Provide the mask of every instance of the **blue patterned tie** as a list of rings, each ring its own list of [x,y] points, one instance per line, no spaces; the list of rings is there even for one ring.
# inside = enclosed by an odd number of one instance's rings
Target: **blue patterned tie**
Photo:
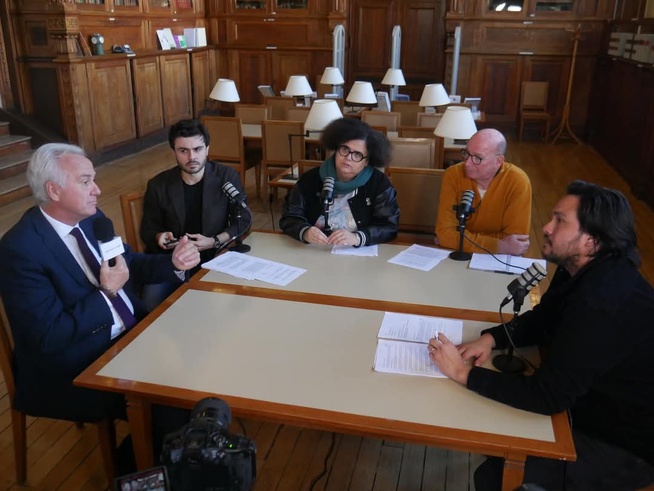
[[[80,250],[87,264],[99,282],[100,276],[100,264],[88,245],[79,228],[73,228],[70,233],[76,240]],[[119,295],[112,296],[107,296],[123,321],[126,329],[130,329],[138,322],[126,303]]]

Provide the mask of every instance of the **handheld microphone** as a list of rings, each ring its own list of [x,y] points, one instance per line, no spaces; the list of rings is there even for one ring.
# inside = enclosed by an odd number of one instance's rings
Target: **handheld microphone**
[[[247,209],[248,207],[245,201],[244,197],[235,187],[232,183],[228,181],[222,187],[223,192],[227,195],[230,200],[235,203],[239,203],[243,208]]]
[[[330,205],[333,202],[334,186],[335,181],[333,177],[325,177],[323,184],[321,196],[322,203],[326,205]]]
[[[516,297],[520,295],[523,297],[528,292],[546,276],[547,272],[543,266],[537,262],[533,262],[532,265],[523,272],[506,287],[509,293],[501,303],[500,308],[503,307]]]
[[[99,243],[102,259],[108,261],[110,267],[115,266],[115,258],[125,252],[123,243],[121,238],[115,235],[114,228],[111,220],[104,216],[100,216],[94,221],[93,226],[94,234]]]
[[[472,204],[476,193],[472,190],[467,190],[462,193],[462,195],[460,203],[457,208],[457,216],[459,219],[463,219],[470,215],[474,210],[472,207]]]

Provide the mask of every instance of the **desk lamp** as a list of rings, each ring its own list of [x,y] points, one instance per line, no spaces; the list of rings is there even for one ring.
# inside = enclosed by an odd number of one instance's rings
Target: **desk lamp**
[[[443,85],[441,84],[427,84],[424,88],[419,102],[419,106],[429,108],[444,105],[450,103],[450,99]]]
[[[470,108],[461,106],[452,106],[447,108],[440,121],[434,130],[434,134],[443,138],[453,138],[455,144],[464,144],[478,131]]]
[[[355,81],[346,99],[346,102],[354,106],[369,106],[377,104],[377,98],[375,94],[371,82]]]
[[[397,100],[398,86],[405,86],[406,84],[403,74],[401,69],[397,68],[389,68],[386,73],[381,83],[381,84],[390,86],[389,94],[391,101]]]
[[[229,79],[219,78],[212,90],[209,96],[210,100],[228,103],[234,103],[240,101],[239,95],[235,85],[234,81]],[[217,110],[219,115],[234,115],[235,110],[232,104],[230,104],[223,107],[212,105],[210,111],[213,111]]]
[[[338,67],[326,67],[321,78],[320,83],[326,85],[332,85],[332,92],[337,94],[340,97],[342,97],[342,87],[339,87],[344,84],[344,80],[342,75]]]
[[[314,92],[309,83],[306,76],[302,75],[292,75],[289,80],[285,89],[285,95],[297,98],[311,96]],[[305,98],[305,105],[309,105],[311,103],[307,103]]]

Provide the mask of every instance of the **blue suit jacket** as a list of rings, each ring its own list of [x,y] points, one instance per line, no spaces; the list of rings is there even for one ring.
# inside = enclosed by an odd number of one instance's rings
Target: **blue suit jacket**
[[[104,296],[89,280],[68,249],[38,208],[34,207],[26,212],[21,219],[0,241],[0,288],[15,342],[15,360],[16,395],[14,404],[17,409],[32,415],[74,419],[80,414],[79,401],[75,401],[72,380],[111,345],[110,335],[113,318]],[[176,277],[170,256],[135,254],[126,247],[125,257],[130,271],[130,278],[123,288],[134,306],[137,319],[144,317],[146,313],[136,293],[143,282],[181,281]],[[97,244],[93,231],[93,221],[103,213],[99,213],[80,222],[80,226],[92,244]]]

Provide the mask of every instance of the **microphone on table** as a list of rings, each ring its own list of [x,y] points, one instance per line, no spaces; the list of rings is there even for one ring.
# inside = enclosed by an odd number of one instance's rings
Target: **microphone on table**
[[[450,258],[458,261],[462,261],[471,259],[472,255],[469,253],[463,251],[464,234],[466,226],[466,221],[475,210],[472,205],[476,193],[472,190],[465,190],[462,194],[460,202],[458,205],[452,205],[459,222],[457,229],[459,233],[459,242],[458,249],[449,254]]]
[[[121,238],[115,235],[113,224],[111,220],[103,215],[94,220],[93,227],[94,234],[99,243],[102,259],[108,261],[111,268],[116,264],[115,258],[125,252],[124,245]]]
[[[506,305],[512,300],[514,301],[514,308],[518,302],[517,310],[518,312],[520,308],[525,295],[548,274],[546,270],[541,264],[534,262],[507,286],[508,294],[501,303],[500,308],[504,307]]]
[[[247,209],[248,207],[244,197],[235,187],[232,183],[228,181],[222,187],[223,192],[227,195],[230,201],[240,204],[243,208]]]
[[[505,326],[506,333],[510,343],[506,354],[500,354],[494,357],[492,361],[493,365],[499,370],[503,372],[519,373],[525,370],[525,363],[520,359],[514,357],[514,345],[512,337],[518,317],[519,312],[526,294],[548,274],[543,266],[537,262],[533,262],[530,266],[507,286],[509,293],[501,303],[500,309],[512,300],[514,303],[514,316],[508,325]]]

